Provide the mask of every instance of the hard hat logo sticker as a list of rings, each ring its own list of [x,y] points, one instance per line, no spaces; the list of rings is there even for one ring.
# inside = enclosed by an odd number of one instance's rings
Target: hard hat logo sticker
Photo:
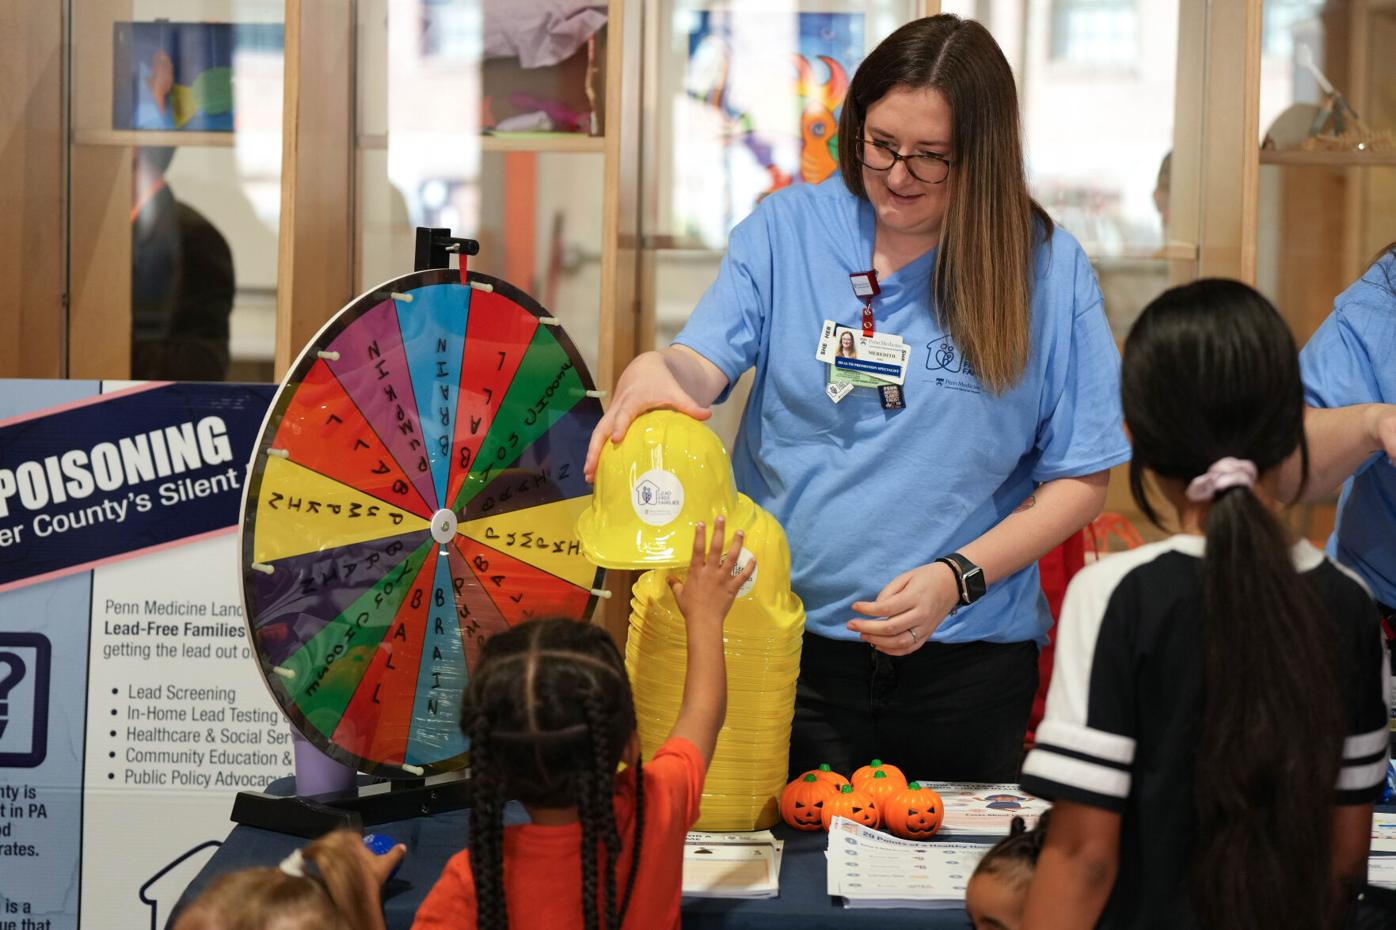
[[[640,476],[633,489],[632,505],[637,516],[649,526],[663,526],[673,521],[683,509],[684,495],[683,485],[675,475],[663,469],[651,469]]]
[[[743,545],[736,562],[731,571],[733,577],[739,575],[753,559],[755,555]],[[741,598],[747,596],[755,585],[760,569],[759,565],[753,572],[751,577],[744,582],[737,593],[736,597]]]

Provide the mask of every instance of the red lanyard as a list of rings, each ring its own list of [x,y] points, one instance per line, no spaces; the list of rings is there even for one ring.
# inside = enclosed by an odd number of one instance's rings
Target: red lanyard
[[[855,296],[863,303],[862,318],[862,329],[864,337],[872,337],[875,333],[875,317],[872,308],[873,299],[881,292],[875,268],[866,271],[853,273],[849,275],[852,288]]]

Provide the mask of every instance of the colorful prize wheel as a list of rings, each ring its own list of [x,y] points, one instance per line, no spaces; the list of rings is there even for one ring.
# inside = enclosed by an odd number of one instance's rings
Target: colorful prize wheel
[[[591,498],[582,470],[589,436],[603,413],[583,361],[561,326],[527,295],[497,279],[472,273],[467,287],[456,270],[435,269],[397,278],[349,303],[311,341],[280,388],[261,431],[244,497],[241,544],[246,614],[262,673],[280,707],[303,736],[335,760],[372,774],[417,776],[459,768],[469,744],[459,729],[460,696],[486,640],[497,632],[534,617],[589,617],[603,574],[583,556],[573,526]]]

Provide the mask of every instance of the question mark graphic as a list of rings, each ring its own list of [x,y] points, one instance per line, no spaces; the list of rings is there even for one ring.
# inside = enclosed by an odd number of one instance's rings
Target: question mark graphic
[[[25,664],[19,656],[12,653],[0,653],[0,667],[8,667],[8,673],[0,669],[0,737],[2,737],[8,724],[8,697],[10,692],[24,679],[27,669]]]

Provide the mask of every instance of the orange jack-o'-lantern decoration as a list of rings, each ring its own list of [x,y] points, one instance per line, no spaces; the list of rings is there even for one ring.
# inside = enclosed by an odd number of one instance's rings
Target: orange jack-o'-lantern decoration
[[[823,828],[822,812],[825,804],[838,793],[834,787],[820,780],[811,772],[787,784],[781,795],[780,810],[784,821],[793,828],[806,831],[815,831]]]
[[[834,788],[836,792],[844,785],[849,784],[849,780],[842,775],[832,770],[829,764],[823,763],[816,769],[802,773],[798,780],[802,780],[807,775],[813,775],[821,782],[829,785]]]
[[[862,767],[855,771],[851,777],[851,784],[856,788],[861,789],[866,787],[865,782],[880,771],[886,774],[886,778],[897,781],[899,789],[907,786],[907,779],[900,769],[893,765],[883,763],[881,759],[873,759],[870,764]]]
[[[886,803],[895,795],[907,787],[904,781],[891,776],[886,771],[878,770],[869,778],[863,779],[860,789],[872,796],[880,808],[885,808]]]
[[[880,805],[884,824],[889,831],[901,838],[915,840],[927,840],[939,830],[944,814],[942,800],[936,791],[913,782],[909,786],[894,793]]]
[[[841,816],[872,828],[878,827],[880,823],[880,815],[877,803],[871,795],[850,785],[844,785],[837,794],[825,802],[822,813],[822,824],[824,829],[828,830],[834,816]]]

